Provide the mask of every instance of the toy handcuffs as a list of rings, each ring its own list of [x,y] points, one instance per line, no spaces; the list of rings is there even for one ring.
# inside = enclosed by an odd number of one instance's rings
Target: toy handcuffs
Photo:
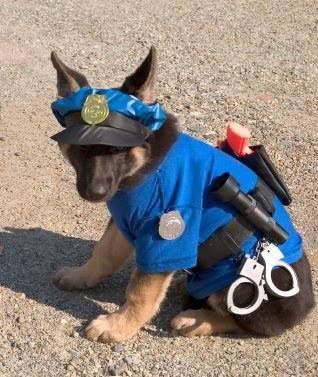
[[[293,268],[287,263],[282,260],[284,256],[278,247],[272,243],[271,243],[261,250],[255,259],[248,257],[245,258],[239,272],[240,277],[230,286],[227,296],[227,304],[228,310],[234,314],[243,315],[249,314],[258,309],[264,300],[269,300],[266,291],[277,297],[286,298],[296,295],[299,291],[299,286],[297,276]],[[254,285],[255,290],[255,294],[250,304],[246,307],[240,307],[236,306],[234,301],[235,290],[242,284],[246,284],[246,283]],[[274,283],[272,279],[272,271],[277,268],[284,268],[288,273],[292,282],[292,288],[286,291],[279,289]]]

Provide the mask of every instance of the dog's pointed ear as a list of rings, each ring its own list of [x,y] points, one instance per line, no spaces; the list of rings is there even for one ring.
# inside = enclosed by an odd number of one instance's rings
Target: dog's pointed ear
[[[158,63],[158,53],[155,47],[151,46],[149,53],[145,59],[133,74],[127,77],[123,85],[122,84],[121,90],[129,94],[132,94],[146,103],[153,103],[156,99],[155,90],[155,86],[157,77]]]
[[[90,86],[85,76],[78,72],[68,67],[62,62],[54,51],[52,51],[51,56],[51,60],[53,65],[57,72],[57,88],[59,97],[63,97],[67,96],[85,86]]]

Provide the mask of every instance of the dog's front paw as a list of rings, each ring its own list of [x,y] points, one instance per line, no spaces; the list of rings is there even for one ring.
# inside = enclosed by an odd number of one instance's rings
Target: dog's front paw
[[[94,287],[98,282],[90,276],[86,270],[85,265],[80,267],[65,267],[61,269],[57,272],[53,278],[53,280],[57,287],[64,290],[83,289]]]
[[[107,315],[101,315],[99,316],[89,324],[85,331],[86,338],[92,341],[97,341],[105,343],[119,342],[132,337],[138,332],[139,328],[132,325],[129,320],[125,318],[122,314],[118,313]]]

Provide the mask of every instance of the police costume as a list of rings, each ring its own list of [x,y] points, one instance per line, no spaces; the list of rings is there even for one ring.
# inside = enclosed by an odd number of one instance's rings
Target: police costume
[[[156,169],[148,175],[144,181],[133,188],[120,190],[107,202],[107,206],[116,224],[124,236],[136,249],[136,261],[138,270],[147,273],[155,273],[175,271],[185,269],[195,271],[188,276],[188,291],[196,299],[205,298],[211,294],[229,286],[236,280],[239,267],[237,256],[231,255],[218,261],[211,266],[203,268],[198,261],[198,254],[201,247],[235,218],[238,212],[228,203],[224,203],[217,199],[211,190],[217,178],[229,172],[240,185],[241,191],[248,194],[254,191],[259,179],[255,172],[239,161],[221,150],[180,132],[175,143]],[[104,95],[111,114],[118,113],[125,117],[126,124],[132,120],[142,125],[145,130],[143,135],[136,138],[135,145],[140,144],[147,138],[148,132],[154,132],[160,128],[166,119],[160,104],[146,105],[133,96],[125,94],[116,89],[100,90],[89,88],[83,88],[68,97],[53,102],[52,111],[65,130],[54,136],[54,140],[76,144],[101,144],[116,145],[112,140],[112,133],[119,134],[123,140],[125,133],[111,126],[111,122],[93,127],[86,124],[67,127],[65,120],[69,114],[81,111],[87,96],[98,93]],[[279,246],[285,262],[290,264],[299,260],[303,254],[302,241],[280,199],[273,194],[271,206],[272,218],[288,232],[288,239]],[[256,228],[239,246],[242,255],[251,256],[255,255],[257,243],[264,237]],[[159,229],[163,216],[171,213],[178,214],[179,227],[168,237]],[[105,130],[104,136],[88,134],[99,130]]]

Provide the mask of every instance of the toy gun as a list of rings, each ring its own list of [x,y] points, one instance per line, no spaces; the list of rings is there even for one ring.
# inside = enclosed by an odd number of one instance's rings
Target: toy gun
[[[287,187],[268,155],[263,145],[250,146],[249,143],[251,135],[250,131],[246,128],[234,122],[228,122],[227,127],[227,134],[226,139],[222,141],[218,141],[218,147],[227,153],[231,155],[247,166],[257,174],[273,191],[277,195],[284,205],[289,205],[292,200]]]

